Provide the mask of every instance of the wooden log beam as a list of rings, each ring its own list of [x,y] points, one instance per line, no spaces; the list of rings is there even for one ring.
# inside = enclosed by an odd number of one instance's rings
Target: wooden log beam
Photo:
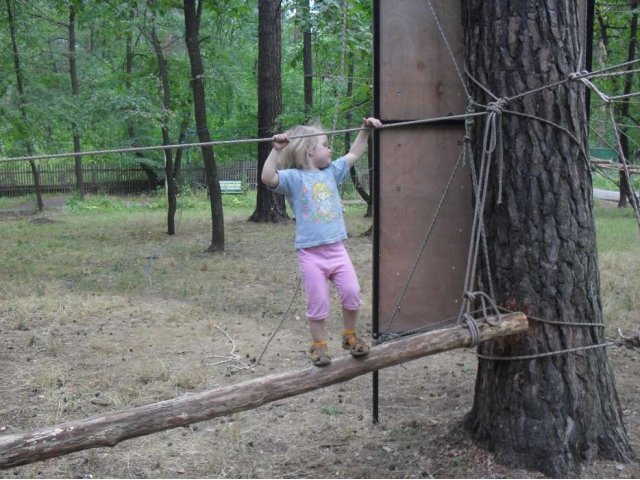
[[[91,448],[116,445],[124,440],[215,418],[237,412],[252,409],[276,400],[293,396],[334,384],[344,382],[367,373],[445,351],[470,346],[471,340],[469,330],[459,326],[402,338],[373,348],[367,357],[356,359],[344,356],[333,360],[331,366],[320,368],[312,367],[258,378],[205,392],[188,394],[169,400],[121,411],[97,415],[81,420],[72,421],[26,433],[0,436],[0,468],[8,468]],[[529,326],[524,314],[516,313],[503,316],[503,321],[499,326],[482,325],[480,329],[480,341],[525,332]]]

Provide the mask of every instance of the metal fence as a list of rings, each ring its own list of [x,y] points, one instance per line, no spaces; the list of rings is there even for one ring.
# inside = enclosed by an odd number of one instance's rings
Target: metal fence
[[[164,186],[163,182],[158,183],[151,180],[143,169],[139,167],[111,166],[88,164],[83,166],[83,173],[85,192],[90,193],[121,194],[134,194],[151,191]],[[31,194],[34,190],[33,176],[29,163],[0,166],[0,196],[18,196]],[[71,166],[63,164],[56,165],[44,164],[38,167],[42,193],[70,193],[76,189],[75,169]],[[253,191],[257,185],[257,170],[255,162],[245,162],[218,166],[218,180],[241,180],[244,187]],[[196,187],[206,187],[204,167],[187,166],[181,170],[178,180],[178,184]],[[358,171],[361,184],[368,186],[369,176],[367,168]],[[346,180],[341,192],[346,195],[354,194],[353,182]]]

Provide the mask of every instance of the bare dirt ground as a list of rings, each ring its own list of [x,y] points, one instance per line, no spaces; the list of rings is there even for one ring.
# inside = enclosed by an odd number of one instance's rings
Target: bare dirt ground
[[[207,218],[184,216],[179,227],[184,234],[168,239],[161,231],[126,231],[112,240],[131,252],[131,261],[139,266],[139,285],[130,292],[111,287],[117,284],[118,265],[82,265],[84,279],[103,288],[80,288],[77,279],[62,278],[13,298],[5,298],[0,306],[0,434],[11,434],[172,398],[193,391],[202,391],[266,375],[307,366],[308,334],[304,319],[304,298],[296,293],[297,273],[292,247],[293,225],[253,225],[240,218],[227,218],[227,249],[223,255],[204,254],[210,232]],[[112,448],[92,449],[0,472],[0,478],[472,478],[540,478],[541,474],[498,464],[493,455],[474,444],[460,424],[471,407],[477,361],[472,351],[456,350],[380,371],[380,424],[371,424],[371,375],[243,412],[126,441]],[[637,452],[640,445],[640,351],[619,348],[609,350],[628,432]],[[370,333],[371,279],[371,240],[357,236],[368,227],[368,220],[350,219],[348,246],[361,279],[365,304],[360,324],[364,334]],[[584,468],[584,478],[640,478],[640,463],[622,464],[599,461]],[[294,297],[291,310],[260,364],[252,370],[241,370],[248,360],[258,357]],[[332,355],[342,355],[339,346],[341,327],[336,303],[328,323]],[[177,271],[183,281],[170,286],[163,284],[163,273]],[[64,223],[62,215],[49,218]],[[618,326],[629,331],[631,324]]]

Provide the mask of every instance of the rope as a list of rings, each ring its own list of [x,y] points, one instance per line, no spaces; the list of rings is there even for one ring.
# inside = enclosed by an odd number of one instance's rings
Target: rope
[[[164,150],[176,148],[186,148],[210,146],[223,145],[232,145],[252,143],[263,143],[272,141],[272,137],[264,137],[260,138],[251,138],[227,140],[218,140],[205,142],[185,143],[136,147],[117,148],[76,152],[68,152],[52,154],[42,154],[26,156],[0,158],[0,163],[49,159],[72,157],[94,156],[107,154],[133,152],[139,152],[159,150]],[[385,124],[375,129],[382,129],[436,123],[444,121],[461,120],[465,119],[470,114],[461,114],[459,115],[453,115],[393,123]],[[311,137],[322,135],[332,135],[369,129],[365,127],[353,127],[349,128],[327,131],[320,133],[305,134],[290,136],[291,139]],[[474,116],[484,116],[484,112],[472,114]]]
[[[471,307],[470,299],[476,297],[471,291],[471,285],[476,277],[476,271],[481,239],[484,235],[483,215],[488,189],[488,182],[492,155],[498,146],[498,134],[495,129],[499,128],[501,112],[505,101],[498,100],[491,104],[491,111],[485,125],[482,152],[480,163],[479,172],[475,173],[475,165],[471,165],[472,179],[475,197],[475,203],[465,277],[463,287],[463,298],[458,318],[460,322],[464,322],[469,326],[469,315]],[[471,123],[467,122],[466,126],[468,138],[471,134]],[[486,249],[486,242],[482,242],[482,247]],[[483,308],[484,319],[488,318]],[[489,253],[485,251],[485,260]],[[500,135],[500,150],[502,149]]]
[[[479,327],[474,317],[468,313],[464,313],[463,317],[466,327],[469,329],[471,337],[471,342],[470,347],[474,347],[478,345],[480,338],[480,334]]]
[[[287,317],[296,297],[299,292],[302,278],[298,277],[296,288],[289,304],[279,324],[271,335],[261,353],[257,360],[251,365],[251,369],[260,363],[268,348],[271,342],[282,326],[284,322]]]
[[[589,72],[583,72],[581,73],[571,73],[568,77],[572,80],[577,80],[581,82],[588,88],[598,95],[604,103],[610,103],[611,100],[609,96],[600,91],[589,79],[584,76],[584,74]]]
[[[516,361],[531,360],[553,356],[598,348],[604,348],[618,344],[615,342],[608,342],[606,343],[572,348],[547,352],[539,354],[516,356],[491,356],[478,353],[476,354],[479,359],[494,361]]]
[[[457,315],[425,326],[407,330],[400,332],[390,332],[379,334],[374,341],[374,345],[378,345],[383,343],[401,338],[431,331],[452,326],[459,324],[459,318]],[[471,312],[472,315],[480,312],[479,308],[478,310]]]

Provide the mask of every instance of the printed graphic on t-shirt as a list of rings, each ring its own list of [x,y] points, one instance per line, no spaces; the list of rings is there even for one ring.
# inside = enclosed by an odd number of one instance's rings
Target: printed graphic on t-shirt
[[[325,182],[316,182],[313,187],[311,192],[307,187],[303,187],[303,194],[301,200],[301,205],[304,218],[315,223],[328,223],[337,220],[339,216],[331,189]]]

